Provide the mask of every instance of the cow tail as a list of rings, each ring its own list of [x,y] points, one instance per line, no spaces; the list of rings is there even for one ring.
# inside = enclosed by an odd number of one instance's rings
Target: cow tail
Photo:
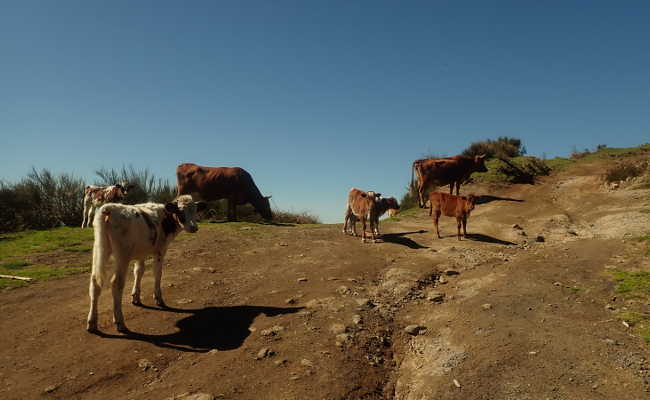
[[[108,261],[112,252],[110,236],[109,235],[110,211],[102,207],[98,211],[95,216],[93,223],[94,232],[93,259],[91,278],[101,287],[106,287],[110,283],[111,273]]]

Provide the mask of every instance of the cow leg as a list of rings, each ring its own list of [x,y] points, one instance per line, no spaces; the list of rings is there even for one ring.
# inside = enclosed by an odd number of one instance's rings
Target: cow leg
[[[154,282],[154,299],[156,303],[159,307],[165,308],[167,307],[162,297],[161,287],[162,267],[163,262],[164,254],[158,254],[154,259],[153,267],[155,284]]]
[[[450,194],[452,194],[453,196],[454,183],[453,181],[450,185]]]
[[[234,199],[230,198],[226,201],[228,201],[228,217],[227,215],[228,221],[232,222],[237,220],[236,213],[236,204]]]
[[[350,211],[349,207],[346,211],[344,222],[343,231],[344,235],[348,233],[348,227],[350,219]]]
[[[88,212],[86,203],[84,200],[83,208],[82,221],[81,228],[84,228],[86,223],[87,216],[87,212]]]
[[[459,195],[459,190],[461,185],[461,181],[457,181],[456,184],[456,195]]]
[[[371,234],[371,238],[373,243],[376,243],[376,229],[377,229],[375,224],[376,222],[374,217],[372,216],[371,216],[367,219],[369,219],[370,230]]]
[[[92,274],[90,280],[89,290],[90,304],[90,308],[87,320],[87,331],[94,332],[98,330],[97,326],[98,316],[98,300],[101,292],[101,288],[97,282]]]
[[[458,240],[461,240],[461,233],[462,217],[456,217],[457,221],[457,234]]]
[[[115,261],[116,265],[116,270],[112,285],[113,304],[114,322],[119,332],[126,333],[129,331],[125,324],[122,309],[122,298],[128,264],[128,260],[120,258]]]
[[[424,194],[424,184],[418,186],[418,203],[420,208],[424,208],[425,207]]]
[[[439,232],[439,220],[441,213],[441,211],[440,210],[436,210],[434,216],[434,223],[436,230],[438,238],[441,238],[441,236]]]
[[[134,272],[134,281],[132,290],[131,294],[132,300],[132,304],[137,305],[141,305],[141,282],[143,274],[145,270],[145,263],[144,259],[135,261]]]
[[[366,230],[367,226],[366,225],[366,219],[364,216],[362,219],[361,217],[362,227],[362,243],[365,243],[366,241]],[[355,232],[356,234],[356,229]]]
[[[467,223],[467,216],[463,216],[462,222],[463,230],[463,236],[466,237],[467,237],[466,227]]]
[[[87,228],[89,226],[93,226],[93,221],[94,215],[96,208],[94,205],[89,206],[88,217],[86,224]]]

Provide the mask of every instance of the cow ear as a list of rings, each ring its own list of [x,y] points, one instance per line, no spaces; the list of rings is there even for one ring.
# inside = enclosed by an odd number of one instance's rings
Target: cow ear
[[[176,202],[165,203],[165,210],[170,213],[176,213],[180,212],[180,210]]]
[[[197,212],[202,212],[206,210],[207,208],[207,203],[202,201],[196,203],[197,208]]]

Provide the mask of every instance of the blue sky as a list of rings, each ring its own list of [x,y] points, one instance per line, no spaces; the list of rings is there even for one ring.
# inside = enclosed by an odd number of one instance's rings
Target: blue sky
[[[409,1],[191,1],[41,1],[3,1],[0,24],[0,180],[17,181],[34,167],[75,174],[92,182],[96,168],[132,165],[172,180],[176,164],[190,162],[212,166],[240,166],[250,171],[264,195],[273,195],[274,205],[284,210],[313,212],[327,222],[341,222],[348,188],[353,186],[399,197],[405,192],[412,160],[427,154],[455,155],[471,142],[504,135],[520,137],[531,155],[565,156],[574,148],[592,148],[603,142],[611,147],[634,146],[650,140],[650,2],[573,1]]]

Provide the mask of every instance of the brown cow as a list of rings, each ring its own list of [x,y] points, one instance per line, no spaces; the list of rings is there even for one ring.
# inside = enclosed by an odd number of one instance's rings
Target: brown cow
[[[266,197],[262,195],[248,172],[239,167],[207,167],[189,163],[185,163],[178,166],[176,170],[177,180],[177,196],[188,194],[205,201],[228,199],[228,221],[237,221],[236,206],[248,203],[252,204],[255,209],[264,219],[271,220],[273,216],[269,201],[270,196]]]
[[[118,203],[124,200],[129,190],[135,186],[133,185],[123,183],[104,187],[91,185],[84,188],[83,211],[82,228],[89,226],[93,220],[93,217],[95,209],[106,203]]]
[[[365,192],[355,188],[351,188],[348,197],[348,203],[345,216],[345,220],[343,229],[343,233],[347,235],[349,223],[352,223],[352,232],[355,237],[357,236],[356,229],[356,221],[359,220],[362,222],[363,235],[362,233],[362,242],[366,243],[366,229],[368,223],[370,228],[372,241],[376,243],[375,224],[378,219],[377,213],[378,209],[377,204],[377,199],[382,195],[371,191]]]
[[[463,236],[467,236],[466,228],[467,220],[471,212],[475,207],[477,197],[472,194],[465,196],[460,196],[437,192],[433,192],[429,194],[429,200],[431,205],[429,215],[433,215],[433,220],[438,237],[441,238],[439,231],[439,218],[441,213],[449,217],[456,217],[457,223],[457,232],[458,240],[462,240],[460,231],[462,223],[463,232]]]
[[[412,167],[412,187],[413,185],[413,172],[417,173],[418,185],[418,197],[419,205],[422,209],[425,205],[424,197],[426,189],[430,186],[436,185],[441,186],[450,185],[450,193],[451,195],[455,184],[456,188],[456,195],[459,195],[459,191],[461,184],[465,183],[473,172],[486,172],[487,170],[484,163],[485,155],[481,155],[472,157],[460,155],[448,158],[442,158],[422,159],[414,161]]]

